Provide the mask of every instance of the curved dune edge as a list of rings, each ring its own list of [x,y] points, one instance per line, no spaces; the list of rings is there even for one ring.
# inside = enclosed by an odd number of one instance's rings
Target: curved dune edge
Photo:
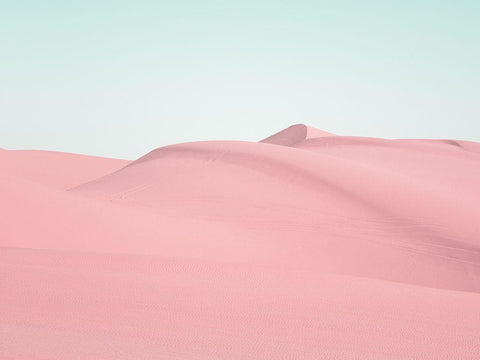
[[[5,174],[17,176],[44,185],[60,189],[67,189],[100,177],[112,172],[130,163],[131,161],[59,152],[36,150],[10,150],[0,149],[0,175]]]
[[[314,138],[328,136],[336,136],[332,134],[312,127],[307,126],[303,124],[295,124],[265,139],[260,142],[286,146],[291,146],[296,144],[304,140]]]
[[[132,162],[50,152],[0,152],[0,287],[0,358],[13,359],[265,359],[477,359],[480,347],[480,228],[477,217],[480,212],[480,144],[455,140],[396,140],[336,136],[298,123],[258,143],[235,141],[207,141],[161,147]]]

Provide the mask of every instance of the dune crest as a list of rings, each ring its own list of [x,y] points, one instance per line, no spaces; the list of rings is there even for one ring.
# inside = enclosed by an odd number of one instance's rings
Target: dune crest
[[[297,124],[289,127],[265,139],[261,140],[261,142],[279,145],[288,146],[292,146],[304,140],[314,138],[329,136],[336,136],[332,134],[312,127],[307,126],[303,124]]]
[[[298,123],[257,143],[240,141],[204,141],[160,147],[132,162],[58,153],[0,151],[0,234],[0,356],[15,359],[231,359],[364,359],[477,359],[480,347],[480,205],[480,144],[457,140],[382,139],[334,135]]]

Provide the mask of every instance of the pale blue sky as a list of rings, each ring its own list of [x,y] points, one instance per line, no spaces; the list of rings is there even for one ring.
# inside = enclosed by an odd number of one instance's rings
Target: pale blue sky
[[[112,0],[52,1],[0,0],[0,147],[46,149],[134,159],[156,147],[178,142],[215,139],[258,140],[294,123],[305,123],[324,130],[344,135],[375,136],[391,138],[452,138],[480,141],[480,1],[454,1],[381,1],[262,1]]]

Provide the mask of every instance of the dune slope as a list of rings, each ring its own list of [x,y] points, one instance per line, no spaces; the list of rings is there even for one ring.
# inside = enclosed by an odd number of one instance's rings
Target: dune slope
[[[337,136],[298,123],[258,143],[235,141],[215,141],[179,144],[159,148],[132,162],[102,159],[49,154],[50,170],[34,169],[26,173],[23,159],[7,157],[0,151],[1,236],[0,241],[0,282],[4,295],[0,297],[0,355],[8,359],[436,359],[477,359],[480,352],[480,176],[480,147],[477,143],[449,140],[394,140]]]
[[[0,149],[0,174],[7,174],[16,176],[51,187],[62,189],[67,189],[110,173],[128,164],[130,161],[58,152],[34,150],[8,150]]]

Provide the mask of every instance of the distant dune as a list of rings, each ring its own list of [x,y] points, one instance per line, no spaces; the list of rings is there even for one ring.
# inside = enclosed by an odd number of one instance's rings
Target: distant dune
[[[40,184],[61,189],[67,189],[112,172],[128,164],[129,161],[58,152],[46,151],[24,150],[8,151],[4,149],[0,149],[0,176],[11,175],[27,179]]]
[[[334,135],[298,123],[257,143],[241,141],[211,141],[180,144],[158,148],[133,162],[54,152],[0,150],[0,359],[114,359],[165,359],[188,360],[253,359],[362,359],[441,359],[480,360],[480,143],[451,140],[392,140]]]

